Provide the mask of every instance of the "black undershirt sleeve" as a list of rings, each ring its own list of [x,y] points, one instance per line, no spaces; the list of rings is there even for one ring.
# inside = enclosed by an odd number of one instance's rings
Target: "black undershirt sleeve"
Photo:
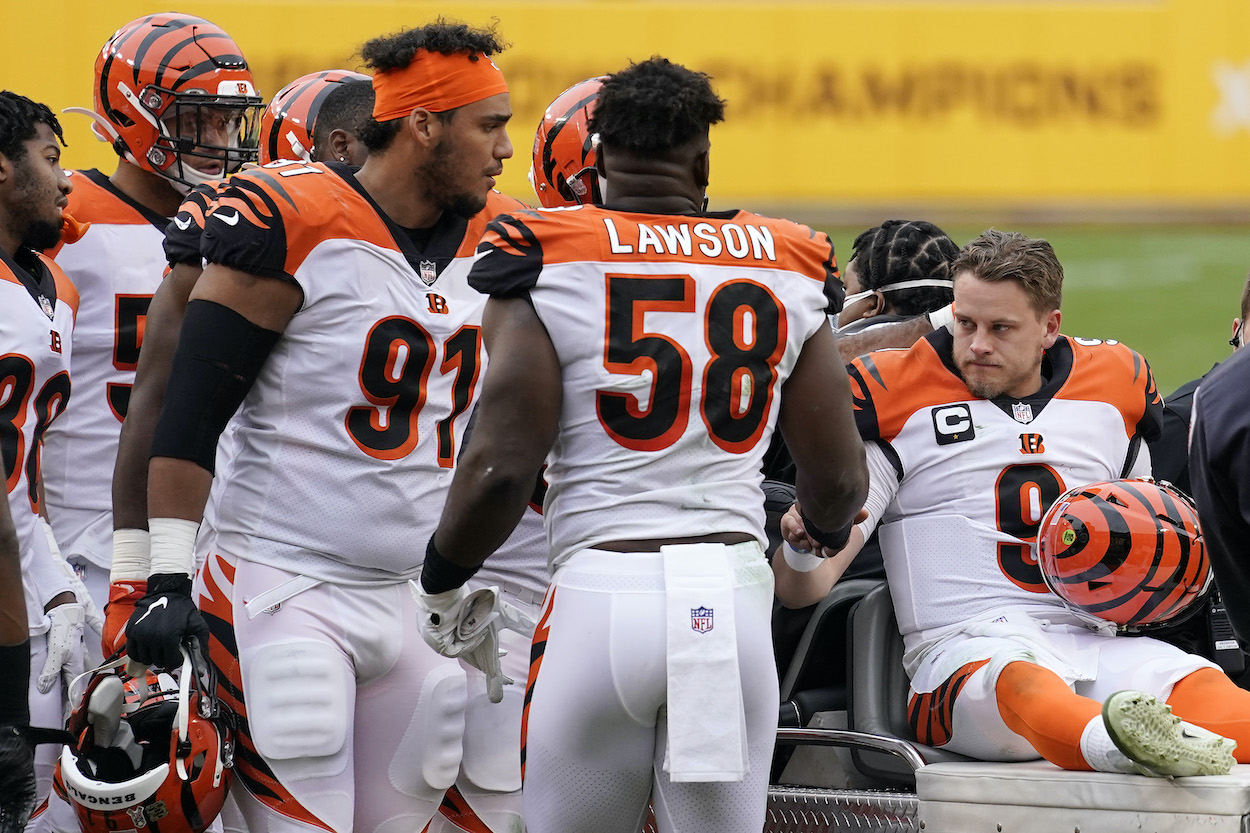
[[[218,437],[248,393],[281,334],[255,325],[234,310],[211,301],[193,300],[188,304],[163,406],[153,439],[151,456],[188,460],[213,473]]]

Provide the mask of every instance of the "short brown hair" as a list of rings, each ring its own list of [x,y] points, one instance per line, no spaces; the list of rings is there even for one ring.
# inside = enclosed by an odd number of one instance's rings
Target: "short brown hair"
[[[951,270],[956,277],[964,271],[979,279],[991,282],[1010,280],[1018,283],[1027,295],[1031,306],[1039,316],[1060,308],[1062,296],[1063,269],[1050,243],[1044,239],[1028,237],[1016,232],[1005,232],[990,228],[966,244],[953,262]]]
[[[1240,316],[1244,322],[1250,315],[1250,274],[1248,276],[1241,295],[1240,312]]]

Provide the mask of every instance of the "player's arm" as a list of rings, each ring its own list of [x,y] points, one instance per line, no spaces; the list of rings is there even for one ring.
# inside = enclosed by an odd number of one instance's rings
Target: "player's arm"
[[[174,668],[180,660],[178,645],[187,635],[206,641],[207,629],[189,597],[195,538],[211,485],[218,438],[250,389],[276,343],[302,301],[302,291],[290,281],[248,273],[218,264],[210,264],[192,289],[171,367],[164,403],[153,437],[148,478],[148,499],[151,563],[147,594],[137,605],[127,627],[127,652],[140,663]]]
[[[865,448],[869,480],[869,491],[863,507],[857,515],[846,546],[839,550],[824,548],[808,536],[796,506],[791,508],[781,519],[783,542],[771,560],[775,583],[775,595],[785,607],[796,609],[814,604],[824,598],[841,578],[868,539],[897,493],[899,484],[893,466],[881,448],[873,443],[866,443]]]
[[[26,735],[30,720],[29,705],[30,648],[28,642],[28,620],[25,606],[18,540],[7,499],[0,499],[0,667],[4,668],[0,676],[0,826],[7,830],[21,830],[35,802],[36,794],[33,754]]]
[[[114,529],[146,529],[148,516],[147,497],[148,465],[152,439],[163,401],[179,333],[191,292],[203,269],[198,264],[179,263],[173,265],[154,294],[147,315],[143,342],[126,416],[122,426],[112,485]]]
[[[464,574],[464,580],[507,538],[527,507],[542,465],[556,437],[562,399],[561,370],[551,339],[527,298],[491,298],[485,308],[482,331],[490,359],[472,433],[458,463],[444,510],[425,562],[422,581],[428,591],[437,593],[450,589],[436,572],[443,562],[451,565],[454,578]],[[430,552],[442,555],[431,560]]]
[[[863,446],[853,417],[850,387],[845,367],[839,360],[831,330],[822,326],[804,345],[794,369],[782,390],[779,427],[796,465],[796,493],[810,534],[819,540],[823,531],[842,540],[833,549],[841,549],[845,543],[852,521],[867,495],[868,479]]]
[[[934,330],[929,317],[924,314],[906,320],[876,325],[859,332],[837,336],[837,348],[844,364],[848,364],[857,357],[877,350],[895,348],[907,348]]]

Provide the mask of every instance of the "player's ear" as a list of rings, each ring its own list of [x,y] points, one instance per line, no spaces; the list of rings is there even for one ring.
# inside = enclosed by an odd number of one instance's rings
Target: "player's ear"
[[[1043,345],[1044,349],[1049,349],[1056,341],[1059,335],[1061,316],[1060,310],[1053,310],[1047,315],[1045,323],[1046,327]]]
[[[704,149],[694,157],[693,163],[695,182],[701,190],[705,191],[710,182],[710,149]]]
[[[327,138],[328,150],[327,154],[321,154],[325,157],[325,161],[343,161],[347,157],[350,147],[350,136],[346,131],[340,128],[336,128],[330,132]]]
[[[406,121],[406,127],[420,145],[427,149],[432,148],[437,141],[439,120],[432,112],[423,108],[415,108],[410,113]]]

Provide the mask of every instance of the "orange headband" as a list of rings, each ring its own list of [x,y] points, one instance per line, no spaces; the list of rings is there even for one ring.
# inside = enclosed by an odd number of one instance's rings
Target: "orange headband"
[[[483,53],[459,52],[451,55],[420,48],[408,67],[374,74],[373,81],[375,100],[372,116],[378,123],[406,116],[414,109],[421,108],[434,112],[444,112],[507,91],[507,85],[499,68]]]

